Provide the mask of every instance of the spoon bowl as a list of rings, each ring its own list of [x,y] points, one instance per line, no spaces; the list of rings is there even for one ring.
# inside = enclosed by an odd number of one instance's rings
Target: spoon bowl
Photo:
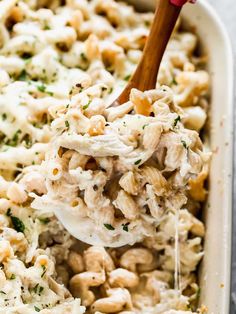
[[[183,4],[187,2],[187,0],[160,0],[157,6],[152,26],[144,50],[143,55],[138,65],[136,70],[123,91],[117,99],[112,104],[112,106],[118,106],[127,102],[132,88],[135,88],[142,91],[153,89],[156,87],[157,75],[164,52],[179,15]],[[90,219],[71,212],[72,211],[66,209],[66,207],[54,206],[53,210],[55,214],[69,232],[78,239],[91,245],[99,245],[109,247],[120,247],[128,244],[131,245],[136,242],[141,241],[146,233],[140,225],[132,235],[128,232],[124,232],[122,225],[115,229],[111,225],[107,225],[108,232],[104,232],[104,226],[100,227],[96,225],[97,222]]]

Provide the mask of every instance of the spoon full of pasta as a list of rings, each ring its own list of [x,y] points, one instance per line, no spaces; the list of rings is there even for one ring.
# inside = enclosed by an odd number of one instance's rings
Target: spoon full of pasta
[[[145,46],[142,57],[134,73],[130,79],[127,85],[123,91],[116,100],[111,104],[114,106],[118,106],[128,101],[131,89],[135,88],[142,91],[149,90],[155,88],[157,79],[157,76],[160,64],[167,45],[178,18],[183,5],[188,2],[194,3],[196,0],[189,1],[187,0],[159,0],[157,6],[153,22],[151,28],[150,33]],[[140,112],[145,113],[145,108],[140,108]]]
[[[151,92],[153,97],[162,101],[161,106],[166,106],[165,113],[161,120],[158,113],[151,116],[142,105],[138,114],[125,114],[119,119],[110,119],[101,115],[89,119],[81,113],[81,117],[87,124],[93,122],[93,128],[85,134],[70,134],[66,132],[59,136],[56,148],[52,147],[52,153],[48,161],[48,170],[52,162],[53,170],[47,185],[49,193],[44,197],[35,199],[34,204],[35,208],[43,209],[50,203],[51,208],[67,230],[76,238],[91,245],[99,245],[109,247],[117,247],[142,241],[143,237],[155,234],[158,223],[164,210],[163,197],[167,199],[166,209],[171,206],[170,186],[168,180],[157,166],[157,161],[150,162],[151,157],[166,148],[162,145],[159,149],[159,141],[163,133],[177,134],[180,144],[180,149],[184,149],[183,154],[189,154],[185,141],[190,143],[191,138],[182,139],[187,133],[186,129],[182,134],[182,126],[173,131],[172,126],[180,122],[180,117],[175,109],[169,110],[168,103],[165,104],[165,99],[169,99],[171,91],[165,88],[153,91],[149,91],[155,88],[159,66],[165,49],[182,7],[188,1],[172,0],[160,0],[156,10],[152,28],[144,50],[143,56],[135,72],[125,89],[113,104],[111,109],[116,110],[119,105],[125,104],[128,100],[133,88],[144,97],[148,97],[140,91]],[[172,169],[174,176],[181,175],[180,170]],[[137,145],[132,142],[132,136],[138,136]],[[100,133],[96,131],[100,125],[104,132]],[[185,201],[185,195],[177,202],[181,205],[181,200]],[[201,162],[200,155],[196,161]],[[49,198],[56,193],[57,197]],[[191,176],[190,171],[185,177]],[[57,153],[60,147],[61,154]],[[68,128],[70,122],[66,121]],[[130,111],[130,107],[126,112]],[[201,169],[201,165],[197,168]]]

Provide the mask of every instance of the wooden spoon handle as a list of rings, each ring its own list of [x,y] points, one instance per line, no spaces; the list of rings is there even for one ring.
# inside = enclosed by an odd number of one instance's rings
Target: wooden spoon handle
[[[181,9],[182,7],[171,4],[169,0],[160,0],[157,8],[155,14],[153,24],[151,29],[150,34],[146,43],[142,59],[137,68],[133,76],[131,81],[139,81],[138,86],[135,87],[143,91],[151,89],[155,87],[157,78],[157,75],[162,58],[168,42],[175,25]],[[142,73],[142,79],[139,78]]]
[[[177,0],[160,0],[157,6],[153,22],[150,33],[145,46],[142,58],[138,65],[135,72],[122,93],[114,104],[122,103],[126,102],[129,97],[130,91],[134,87],[142,91],[143,91],[155,88],[157,77],[158,70],[167,44],[173,30],[178,17],[182,7],[169,1],[179,1]]]

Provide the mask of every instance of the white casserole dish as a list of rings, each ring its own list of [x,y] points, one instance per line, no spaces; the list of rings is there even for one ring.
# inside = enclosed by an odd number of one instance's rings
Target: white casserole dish
[[[207,204],[204,213],[204,219],[206,224],[205,251],[205,256],[200,269],[200,280],[201,292],[200,303],[207,306],[209,314],[229,314],[230,294],[231,260],[232,217],[232,198],[233,152],[233,57],[229,39],[224,27],[219,18],[211,6],[203,0],[199,0],[195,5],[187,4],[183,10],[183,16],[187,23],[194,27],[200,39],[203,49],[207,52],[209,59],[209,70],[211,77],[211,100],[210,117],[209,140],[210,149],[214,151],[211,166],[209,185],[210,190]],[[156,2],[155,0],[128,0],[139,9],[146,10],[153,10]]]

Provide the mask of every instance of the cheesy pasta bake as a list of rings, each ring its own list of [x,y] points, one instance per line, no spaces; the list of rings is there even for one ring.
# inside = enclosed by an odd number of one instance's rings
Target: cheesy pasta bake
[[[0,5],[0,258],[0,314],[96,314],[173,314],[206,313],[207,309],[199,304],[200,288],[198,283],[197,268],[203,256],[204,223],[200,220],[202,205],[207,196],[206,182],[211,154],[203,142],[202,133],[207,118],[208,104],[209,76],[204,67],[205,57],[199,54],[197,36],[192,32],[184,29],[178,21],[162,61],[155,89],[146,91],[132,89],[129,101],[118,107],[110,107],[111,103],[122,90],[134,71],[141,57],[153,17],[153,13],[137,13],[131,5],[113,0],[1,0]],[[78,232],[80,241],[76,239]]]

